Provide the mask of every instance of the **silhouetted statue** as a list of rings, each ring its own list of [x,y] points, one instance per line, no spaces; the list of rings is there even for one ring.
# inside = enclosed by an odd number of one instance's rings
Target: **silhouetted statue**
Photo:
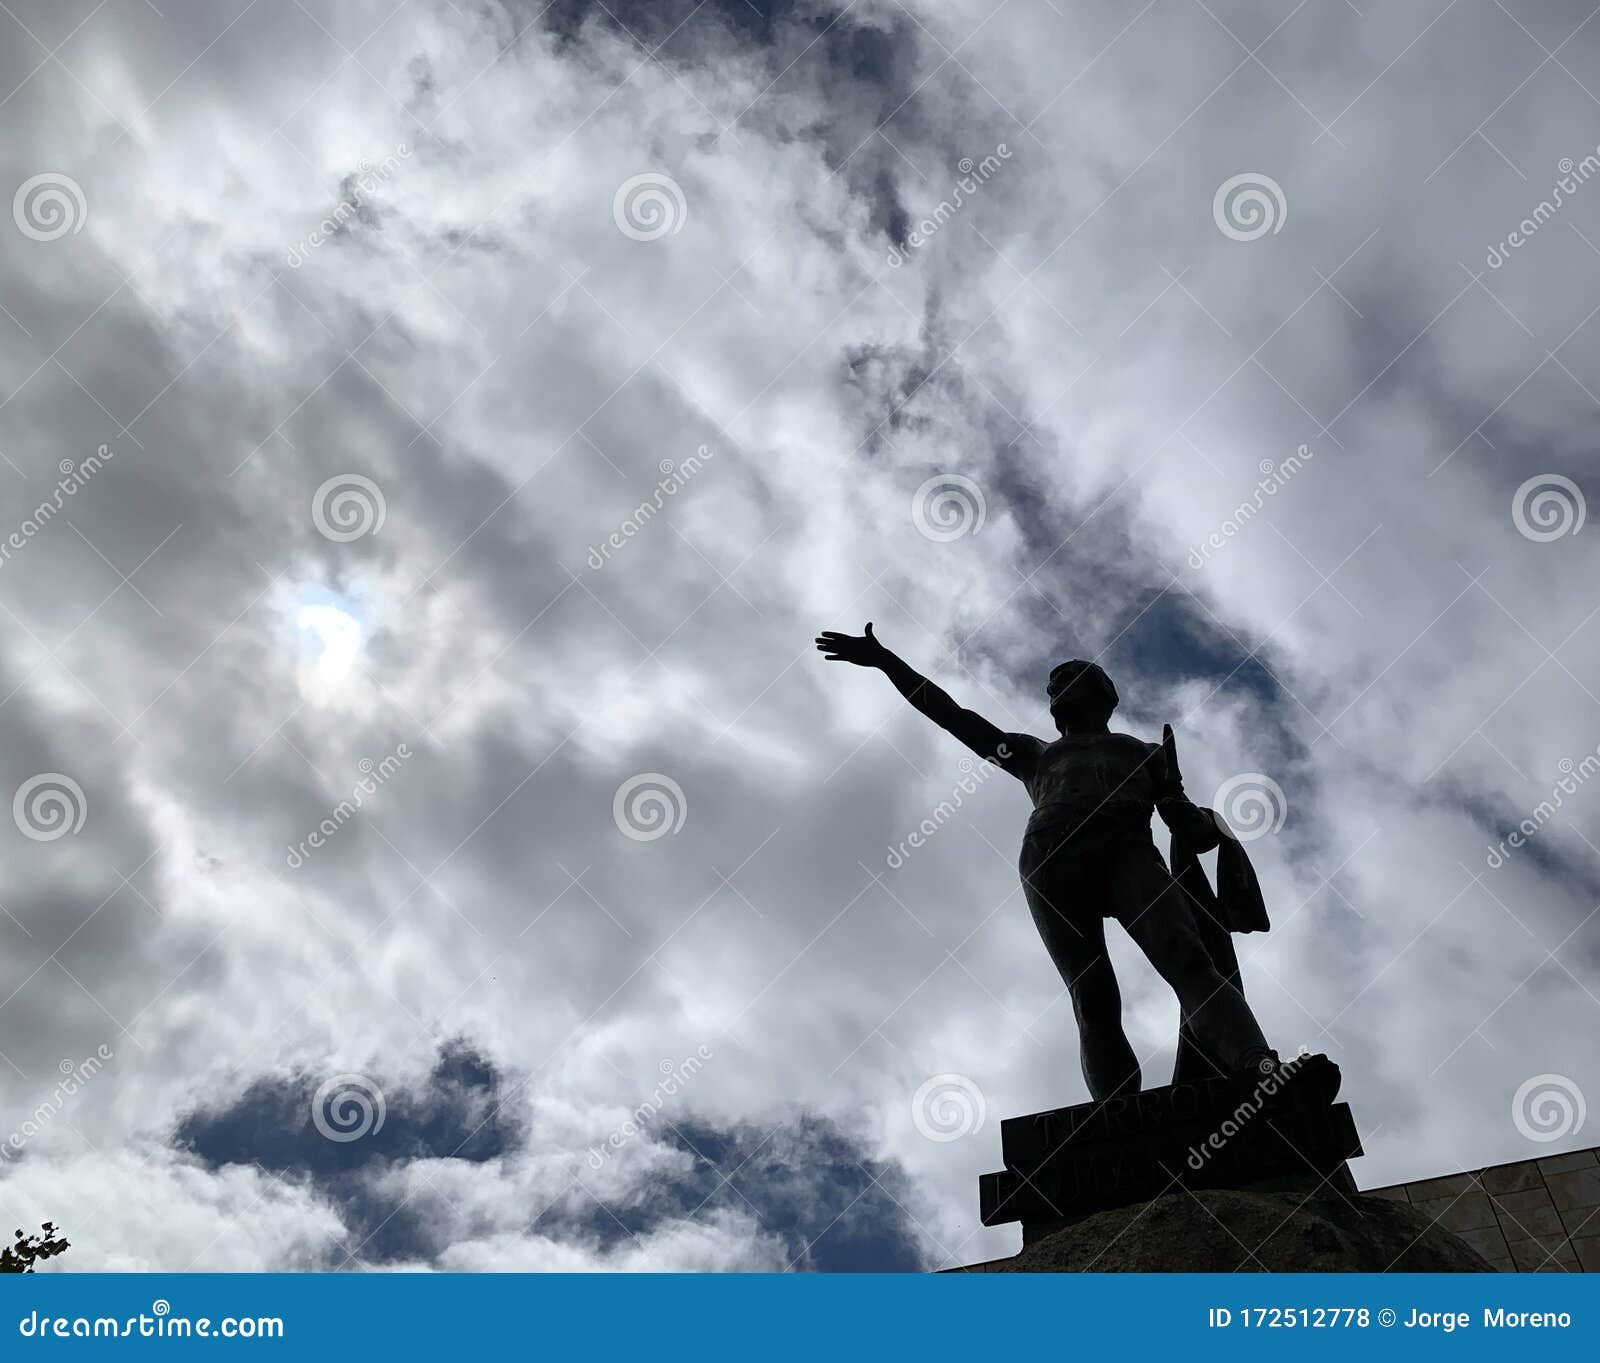
[[[1139,1090],[1141,1068],[1122,1027],[1120,994],[1106,948],[1104,918],[1116,918],[1179,997],[1182,1021],[1175,1083],[1252,1069],[1268,1074],[1279,1065],[1243,995],[1230,933],[1268,928],[1258,885],[1240,846],[1216,814],[1193,805],[1184,794],[1170,725],[1157,746],[1107,728],[1119,697],[1108,675],[1093,662],[1067,661],[1050,672],[1049,710],[1062,736],[1052,741],[1002,730],[957,702],[878,641],[869,622],[862,637],[824,631],[815,642],[826,658],[881,670],[913,706],[989,762],[1023,781],[1034,804],[1019,857],[1021,878],[1033,920],[1073,999],[1084,1078],[1095,1100]],[[1164,864],[1149,831],[1154,810],[1172,833],[1172,868]],[[1213,895],[1197,854],[1219,846],[1218,893]]]

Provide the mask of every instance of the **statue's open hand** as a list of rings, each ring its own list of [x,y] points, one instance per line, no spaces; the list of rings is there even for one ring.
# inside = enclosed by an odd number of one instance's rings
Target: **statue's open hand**
[[[1187,803],[1178,761],[1174,732],[1171,725],[1163,725],[1162,745],[1163,759],[1162,789],[1157,801],[1158,809],[1172,801]]]
[[[1169,783],[1180,791],[1182,787],[1182,780],[1178,762],[1174,732],[1170,724],[1164,724],[1162,743]]]
[[[859,637],[827,630],[816,636],[815,643],[818,650],[830,661],[845,661],[862,667],[880,667],[887,651],[873,634],[873,626],[870,622],[865,625],[865,633]]]

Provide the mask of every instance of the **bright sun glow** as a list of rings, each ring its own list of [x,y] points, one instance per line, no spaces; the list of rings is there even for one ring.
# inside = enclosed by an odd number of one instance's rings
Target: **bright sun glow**
[[[328,699],[341,688],[352,670],[361,645],[362,631],[360,624],[351,614],[333,604],[303,605],[296,617],[297,627],[312,636],[320,647],[308,664],[302,666],[302,686],[313,699]]]

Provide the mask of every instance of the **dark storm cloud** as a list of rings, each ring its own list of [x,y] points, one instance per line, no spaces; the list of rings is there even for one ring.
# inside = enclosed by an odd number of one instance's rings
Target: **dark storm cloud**
[[[1583,819],[1583,805],[1566,803],[1578,790],[1571,780],[1565,793],[1554,785],[1524,806],[1515,805],[1508,795],[1471,789],[1451,781],[1441,781],[1438,799],[1469,817],[1480,833],[1483,845],[1472,861],[1473,869],[1486,872],[1491,876],[1509,862],[1525,862],[1558,883],[1571,887],[1577,898],[1600,903],[1600,866],[1561,835]],[[1600,958],[1600,945],[1580,938],[1575,948],[1587,952],[1592,960]]]
[[[502,1106],[507,1077],[467,1042],[458,1040],[441,1046],[434,1068],[416,1088],[379,1082],[386,1110],[382,1125],[356,1140],[331,1140],[314,1125],[315,1098],[323,1079],[306,1074],[255,1079],[232,1104],[186,1114],[179,1123],[173,1142],[214,1168],[229,1164],[255,1164],[275,1172],[304,1174],[330,1180],[372,1164],[430,1158],[482,1163],[521,1147],[524,1133],[512,1112]],[[334,1113],[324,1118],[339,1130]]]
[[[579,0],[555,0],[549,6],[530,2],[526,9],[539,15],[541,25],[567,41],[578,37],[588,22],[658,42],[668,35],[681,33],[690,19],[700,18],[690,31],[702,45],[720,35],[760,46],[772,45],[782,24],[799,22],[811,7],[787,0],[710,0],[702,5],[691,0]],[[669,43],[665,50],[679,56],[682,50]],[[683,38],[683,45],[693,47],[689,38]]]
[[[587,28],[629,38],[656,59],[687,68],[710,67],[730,54],[756,54],[769,74],[760,93],[726,130],[737,136],[745,128],[781,139],[814,139],[822,145],[830,167],[843,172],[853,191],[869,205],[872,228],[903,249],[910,220],[898,183],[907,163],[894,149],[892,139],[917,140],[926,127],[919,86],[919,41],[914,23],[904,14],[868,22],[845,7],[797,3],[793,0],[714,0],[713,4],[684,0],[655,3],[650,0],[558,0],[540,13],[539,23],[565,43],[580,42]]]
[[[666,1125],[661,1133],[663,1145],[688,1159],[668,1163],[622,1201],[573,1199],[543,1215],[532,1227],[541,1233],[590,1237],[607,1248],[676,1220],[752,1215],[762,1231],[780,1239],[789,1265],[807,1272],[916,1272],[923,1267],[914,1226],[904,1206],[914,1198],[905,1171],[894,1162],[873,1159],[865,1147],[821,1114],[804,1113],[775,1127],[740,1123],[725,1128],[699,1119]]]
[[[213,1169],[247,1164],[292,1181],[309,1180],[337,1211],[349,1233],[337,1254],[373,1263],[427,1261],[445,1250],[456,1233],[438,1193],[405,1180],[405,1166],[422,1159],[480,1164],[514,1155],[531,1137],[514,1101],[521,1089],[466,1041],[441,1046],[435,1067],[420,1085],[340,1086],[349,1095],[382,1090],[383,1124],[350,1141],[329,1139],[312,1120],[320,1081],[308,1075],[257,1078],[230,1104],[186,1114],[178,1125],[173,1144]],[[906,1204],[915,1200],[904,1170],[892,1161],[879,1160],[825,1116],[805,1112],[774,1127],[739,1123],[724,1127],[698,1118],[663,1124],[655,1136],[661,1157],[649,1176],[624,1197],[606,1197],[575,1191],[543,1209],[527,1207],[530,1233],[607,1251],[676,1223],[754,1217],[762,1233],[776,1237],[793,1267],[818,1271],[918,1271],[922,1262]],[[323,1113],[336,1132],[373,1120],[354,1107],[341,1117],[329,1098]]]
[[[341,1083],[323,1102],[321,1115],[336,1135],[373,1125],[356,1139],[330,1139],[314,1123],[321,1078],[303,1074],[255,1079],[231,1104],[185,1114],[172,1138],[175,1147],[200,1159],[210,1169],[246,1164],[294,1182],[307,1179],[337,1211],[348,1235],[327,1266],[338,1267],[347,1255],[368,1263],[428,1260],[448,1246],[451,1233],[446,1214],[426,1191],[410,1191],[385,1176],[415,1160],[448,1160],[479,1164],[501,1159],[522,1148],[526,1133],[515,1108],[506,1106],[507,1077],[468,1042],[457,1040],[441,1046],[433,1069],[419,1085]],[[339,1099],[369,1101],[372,1091],[382,1092],[383,1124],[357,1105],[340,1112]]]

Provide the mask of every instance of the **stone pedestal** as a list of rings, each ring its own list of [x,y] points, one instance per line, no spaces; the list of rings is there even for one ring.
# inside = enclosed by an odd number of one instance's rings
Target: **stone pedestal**
[[[954,1272],[1418,1272],[1487,1272],[1491,1266],[1468,1245],[1417,1208],[1385,1199],[1331,1192],[1325,1185],[1319,1195],[1248,1190],[1205,1189],[1176,1192],[1147,1201],[1096,1213],[1055,1234],[1033,1239],[1015,1256],[950,1270]]]
[[[1265,1192],[1355,1191],[1346,1161],[1363,1153],[1348,1104],[1334,1102],[1339,1087],[1339,1068],[1325,1055],[1294,1057],[1272,1073],[1241,1075],[1150,1089],[1127,1097],[1057,1109],[1001,1122],[1003,1170],[980,1176],[980,1214],[984,1226],[1021,1221],[1025,1246],[1101,1211],[1145,1202],[1182,1189],[1248,1189]]]

